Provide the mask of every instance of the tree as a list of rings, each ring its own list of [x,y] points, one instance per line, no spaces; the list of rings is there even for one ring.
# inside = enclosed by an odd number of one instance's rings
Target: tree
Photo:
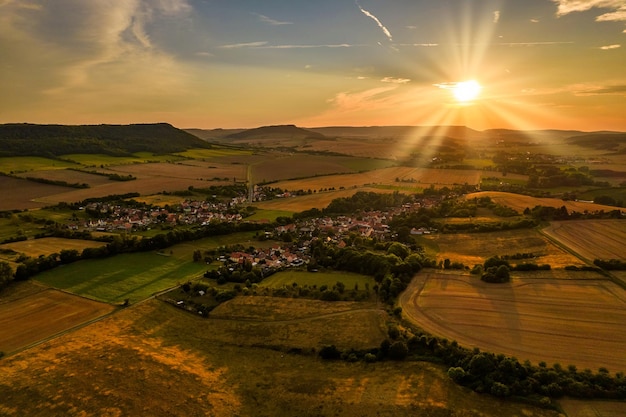
[[[408,354],[408,347],[404,341],[397,341],[393,342],[389,348],[388,357],[393,360],[404,360]]]
[[[13,278],[13,272],[11,268],[9,263],[3,261],[1,262],[0,263],[0,288],[2,288],[8,284]]]

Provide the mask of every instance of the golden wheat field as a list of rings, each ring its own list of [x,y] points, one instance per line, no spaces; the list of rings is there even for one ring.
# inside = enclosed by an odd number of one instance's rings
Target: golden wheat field
[[[0,248],[5,249],[10,249],[28,256],[36,258],[42,255],[47,256],[56,253],[60,253],[61,250],[77,250],[80,254],[84,248],[92,248],[104,246],[105,243],[91,240],[73,239],[68,239],[53,237],[48,237],[37,239],[30,239],[22,241],[1,244]]]
[[[4,416],[113,416],[134,415],[157,416],[258,416],[262,417],[313,416],[343,416],[350,417],[403,416],[421,417],[450,415],[468,417],[558,417],[557,412],[477,394],[457,385],[447,377],[443,368],[423,362],[384,362],[371,364],[321,360],[313,353],[290,354],[271,345],[281,340],[281,332],[270,324],[262,327],[265,337],[262,345],[252,348],[240,344],[247,339],[246,331],[258,331],[251,323],[241,322],[240,332],[231,331],[227,336],[219,335],[221,321],[200,318],[157,300],[152,300],[123,310],[91,325],[0,361],[0,391],[2,395],[0,414]],[[348,321],[333,329],[329,324],[332,318],[320,323],[310,321],[307,327],[320,327],[334,333],[354,331]]]
[[[560,242],[584,258],[590,261],[597,259],[607,260],[612,259],[626,260],[626,222],[623,220],[585,220],[563,221],[551,222],[549,226],[543,229],[544,233]]]
[[[521,213],[527,208],[531,209],[537,206],[555,207],[558,208],[565,206],[569,212],[575,211],[580,213],[589,212],[594,212],[602,210],[609,212],[615,210],[616,207],[597,204],[591,202],[573,201],[567,201],[556,198],[542,198],[510,193],[494,191],[485,191],[468,194],[464,198],[471,199],[485,197],[489,197],[496,203],[511,207]]]
[[[544,276],[519,274],[514,274],[510,283],[500,284],[491,284],[481,281],[479,277],[461,273],[428,272],[417,275],[399,300],[405,317],[430,333],[458,341],[461,345],[477,347],[490,352],[501,353],[516,357],[520,360],[543,361],[549,364],[558,363],[564,366],[573,364],[582,369],[587,368],[595,370],[602,366],[613,372],[626,371],[626,357],[623,353],[623,347],[626,342],[626,296],[621,288],[598,274],[578,272],[570,274],[567,279],[556,279],[548,273]]]

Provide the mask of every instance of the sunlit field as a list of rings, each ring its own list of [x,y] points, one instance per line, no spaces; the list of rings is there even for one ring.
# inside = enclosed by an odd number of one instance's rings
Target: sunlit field
[[[0,157],[0,172],[7,173],[15,173],[29,171],[33,171],[70,168],[79,166],[78,164],[66,161],[33,156],[23,156],[25,157],[16,156],[14,157]]]

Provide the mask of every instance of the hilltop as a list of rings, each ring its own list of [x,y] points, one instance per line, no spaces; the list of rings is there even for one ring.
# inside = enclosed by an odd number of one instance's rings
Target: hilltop
[[[166,123],[148,124],[114,125],[42,125],[26,124],[6,124],[0,125],[0,156],[56,156],[79,153],[90,154],[105,154],[115,156],[123,156],[138,152],[149,152],[157,154],[180,152],[193,148],[207,148],[211,145],[191,134]]]

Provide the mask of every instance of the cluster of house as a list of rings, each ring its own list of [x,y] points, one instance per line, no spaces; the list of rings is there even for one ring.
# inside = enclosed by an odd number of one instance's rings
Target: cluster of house
[[[242,216],[230,209],[240,202],[234,201],[227,203],[216,203],[204,201],[195,201],[185,200],[179,205],[168,209],[159,207],[143,208],[129,207],[102,202],[87,204],[83,209],[100,214],[97,218],[92,218],[82,223],[74,222],[68,226],[73,229],[79,229],[83,228],[92,231],[131,231],[148,229],[156,225],[167,224],[171,225],[190,224],[198,224],[205,225],[215,221],[224,222],[236,222],[242,220]]]

